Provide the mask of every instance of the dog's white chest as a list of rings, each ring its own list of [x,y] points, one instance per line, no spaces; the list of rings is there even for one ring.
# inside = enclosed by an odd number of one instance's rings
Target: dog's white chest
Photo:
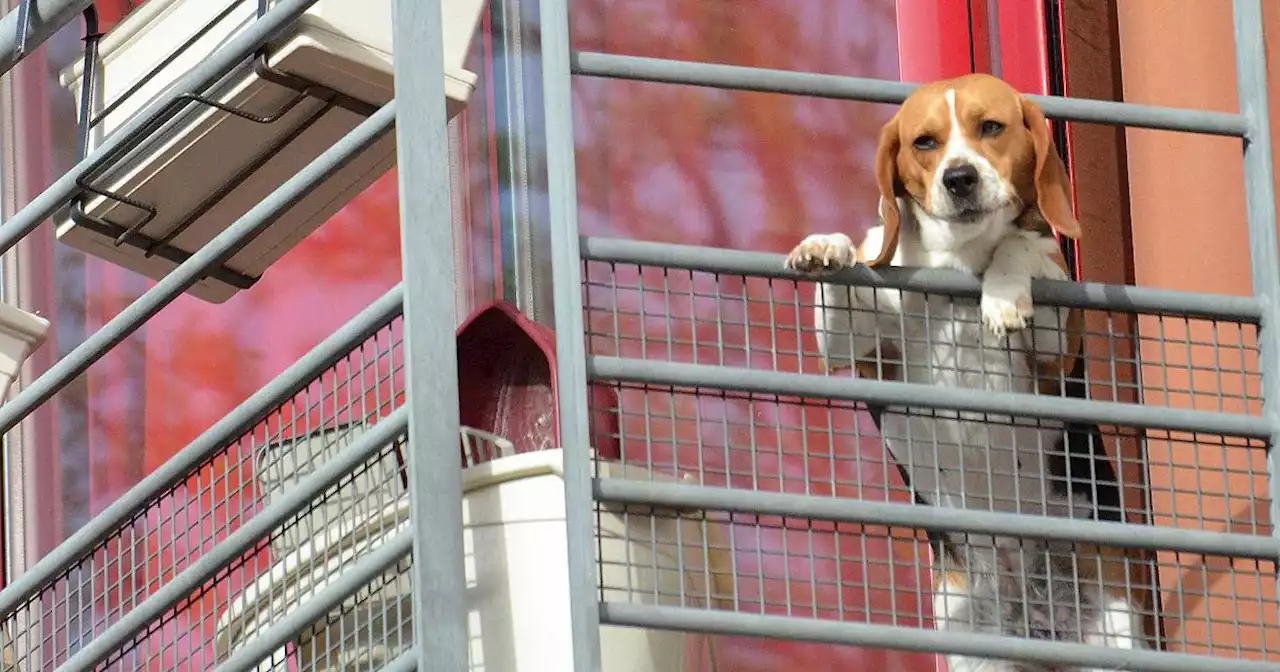
[[[1045,504],[1052,499],[1046,477],[1045,452],[1053,450],[1062,430],[1059,424],[1016,422],[1010,417],[918,409],[891,408],[883,417],[881,431],[896,460],[906,468],[913,487],[924,499],[948,506],[1036,514],[1046,513]],[[903,322],[905,378],[909,382],[952,388],[1026,393],[1031,391],[1030,360],[1021,349],[1021,334],[999,339],[982,326],[978,302],[940,297],[916,296],[905,301]]]
[[[1008,339],[998,338],[983,326],[977,301],[935,296],[927,300],[922,296],[910,296],[905,303],[904,327],[906,346],[906,381],[955,388],[980,389],[991,391],[1015,391],[1011,384],[1020,380],[1025,388],[1016,391],[1029,391],[1029,380],[1025,357],[1009,349]]]

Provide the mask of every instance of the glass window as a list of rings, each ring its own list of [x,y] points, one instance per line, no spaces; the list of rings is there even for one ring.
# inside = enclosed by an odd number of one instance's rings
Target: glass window
[[[580,226],[583,234],[784,253],[809,233],[842,231],[855,238],[874,224],[878,194],[872,169],[879,131],[896,109],[886,105],[575,76],[573,82]],[[699,396],[622,390],[622,448],[629,460],[701,474],[707,483],[785,492],[827,492],[841,497],[907,501],[899,475],[887,461],[867,414],[714,395]],[[731,3],[696,0],[576,0],[571,16],[573,48],[578,50],[897,80],[899,73],[897,0],[759,0],[747,12]],[[793,301],[794,284],[646,270],[642,276],[619,266],[588,299],[600,333],[617,334],[606,353],[639,358],[647,342],[651,358],[757,368],[791,370],[820,371],[811,342],[808,311],[772,311]],[[787,527],[735,525],[732,539],[743,611],[887,623],[894,617],[903,625],[927,617],[926,607],[906,598],[928,583],[928,565],[913,541],[890,542],[881,530],[863,540],[856,526],[791,523]],[[895,651],[716,637],[714,653],[717,668],[744,672],[784,669],[933,670],[934,656]],[[710,660],[691,637],[691,652],[707,666]],[[651,317],[613,323],[614,313],[642,317],[648,309]],[[649,438],[649,433],[670,426],[670,439]],[[805,445],[822,446],[810,455]]]

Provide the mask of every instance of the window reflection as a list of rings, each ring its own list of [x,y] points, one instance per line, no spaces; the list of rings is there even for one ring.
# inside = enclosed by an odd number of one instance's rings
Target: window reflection
[[[841,230],[854,234],[870,225],[875,202],[871,163],[876,133],[893,109],[885,106],[577,77],[574,84],[582,233],[782,252],[808,232]],[[76,529],[400,279],[396,173],[390,172],[271,269],[258,285],[218,307],[183,296],[57,398],[56,429],[40,442],[58,447],[62,537]],[[471,60],[480,80],[466,112],[453,124],[456,245],[458,251],[459,317],[499,296],[516,301],[541,321],[551,322],[546,227],[535,1],[494,0]],[[730,3],[700,0],[576,0],[572,14],[575,49],[885,78],[898,75],[895,0],[757,0],[747,12]],[[736,530],[735,546],[747,567],[764,550],[770,576],[818,576],[823,588],[802,598],[826,613],[843,604],[842,619],[880,622],[927,617],[923,605],[893,604],[894,595],[859,587],[897,585],[908,595],[922,582],[917,555],[899,558],[904,569],[893,568],[890,559],[919,549],[852,543],[840,544],[840,562],[821,567],[780,562],[780,550],[809,542],[835,553],[835,532],[795,536]],[[60,245],[44,261],[56,283],[57,355],[63,355],[153,284],[139,276]],[[792,643],[723,640],[717,647],[717,670],[830,669],[932,670],[933,656]],[[884,463],[879,443],[846,440],[833,447],[852,471],[838,480],[862,485],[837,496],[888,498],[886,484],[899,478],[875,466]],[[744,421],[761,412],[789,426],[803,426],[803,409],[704,399],[701,411]],[[162,529],[139,539],[138,556],[162,564],[185,553],[186,530]],[[174,662],[190,656],[213,632],[185,633],[181,618],[159,640],[176,642],[165,654]],[[97,606],[113,609],[145,596],[155,586],[135,586]],[[203,511],[191,500],[191,518],[208,515],[215,530],[240,511]],[[702,439],[701,450],[712,457],[727,440],[740,444],[751,437]],[[780,461],[777,475],[807,473],[800,456]],[[697,287],[700,295],[743,294],[743,286]],[[739,314],[725,319],[768,325],[769,315]],[[776,606],[781,598],[769,587],[753,598]],[[251,576],[221,587],[220,603]],[[780,328],[793,327],[796,316],[778,316]],[[698,444],[692,441],[679,454],[692,457]],[[706,660],[692,637],[692,657]]]
[[[871,167],[880,127],[895,110],[891,106],[585,77],[573,81],[580,228],[584,234],[783,253],[809,232],[843,231],[854,237],[873,224],[877,194]],[[896,0],[760,0],[747,12],[733,4],[698,0],[578,0],[571,13],[574,49],[640,56],[890,79],[898,78]],[[621,392],[623,451],[636,463],[676,464],[735,487],[752,488],[754,479],[789,492],[805,492],[811,485],[840,497],[905,500],[899,475],[886,465],[879,440],[829,434],[826,427],[873,427],[867,415],[713,396],[673,395],[624,388]],[[916,626],[930,614],[914,597],[929,582],[925,548],[858,527],[794,523],[792,530],[736,525],[732,542],[739,574],[738,597],[742,611]],[[609,334],[619,356],[641,357],[644,343],[657,344],[671,361],[747,366],[746,357],[768,357],[764,347],[751,352],[743,343],[775,343],[778,358],[815,348],[795,336],[809,314],[775,315],[771,308],[792,300],[792,284],[669,275],[617,268],[605,283],[620,287],[661,287],[665,305],[646,302],[639,291],[591,292],[592,317],[608,321],[593,330]],[[699,670],[759,671],[785,669],[933,670],[934,655],[716,637],[714,669],[700,639],[690,637],[689,651]],[[693,315],[718,315],[717,348],[704,332],[697,354]],[[730,464],[730,455],[751,450],[779,456],[758,461],[757,470]],[[644,410],[652,413],[675,439],[644,441],[652,427]],[[820,371],[816,357],[800,362],[792,355],[791,370]],[[613,323],[611,315],[646,315],[650,318]],[[697,419],[728,431],[704,431]],[[806,445],[816,452],[811,461],[802,453]]]

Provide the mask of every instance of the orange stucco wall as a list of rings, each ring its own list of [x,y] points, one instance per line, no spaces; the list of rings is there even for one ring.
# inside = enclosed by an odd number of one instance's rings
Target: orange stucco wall
[[[1126,136],[1130,201],[1133,280],[1139,285],[1200,292],[1248,294],[1251,288],[1243,194],[1241,147],[1239,140],[1130,129]],[[1126,0],[1118,4],[1117,17],[1125,101],[1233,112],[1237,107],[1230,1],[1222,0],[1180,1],[1172,12],[1168,0]],[[1245,561],[1163,554],[1159,558],[1164,637],[1167,649],[1218,653],[1237,648],[1249,658],[1261,657],[1261,651],[1280,648],[1273,567]],[[1269,535],[1264,454],[1258,449],[1189,442],[1188,437],[1148,436],[1147,447],[1149,491],[1156,524]],[[1229,364],[1220,359],[1222,348],[1187,348],[1172,357],[1155,340],[1163,327],[1165,339],[1214,339],[1214,326],[1207,323],[1173,328],[1145,319],[1139,321],[1142,386],[1146,402],[1219,411],[1219,400],[1212,395],[1189,395],[1169,390],[1248,389],[1255,395],[1257,381],[1246,376],[1221,376],[1194,368],[1257,367],[1247,351]],[[1269,52],[1273,134],[1280,133],[1280,51]],[[1267,32],[1273,43],[1280,41],[1280,3],[1266,3]],[[1220,410],[1258,413],[1257,402],[1229,398]]]

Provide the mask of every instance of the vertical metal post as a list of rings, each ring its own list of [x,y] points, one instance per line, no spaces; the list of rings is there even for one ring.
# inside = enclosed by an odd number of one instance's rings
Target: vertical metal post
[[[547,172],[556,340],[559,420],[564,466],[568,562],[574,672],[598,672],[601,668],[594,532],[594,502],[591,465],[582,296],[581,267],[577,211],[575,152],[572,110],[568,0],[541,0],[540,26],[543,67],[543,89],[547,151]]]
[[[407,454],[413,533],[413,619],[418,672],[465,672],[468,668],[467,613],[463,556],[461,467],[455,326],[453,236],[451,223],[449,153],[443,75],[442,0],[396,0],[392,3],[397,147],[404,296],[405,373],[409,421]]]
[[[1236,57],[1238,99],[1241,113],[1248,121],[1249,129],[1244,142],[1244,178],[1253,290],[1265,309],[1259,335],[1259,352],[1264,416],[1270,419],[1274,426],[1268,453],[1268,469],[1273,535],[1280,536],[1280,466],[1277,448],[1280,444],[1280,257],[1276,228],[1277,223],[1265,55],[1265,43],[1260,0],[1233,0],[1233,15]]]

